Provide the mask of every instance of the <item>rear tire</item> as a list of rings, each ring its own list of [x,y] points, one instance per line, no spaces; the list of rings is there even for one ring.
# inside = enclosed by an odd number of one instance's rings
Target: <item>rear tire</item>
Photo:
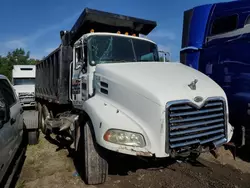
[[[92,129],[92,125],[90,121],[87,121],[83,127],[81,127],[81,134],[78,146],[77,154],[77,158],[78,158],[80,163],[84,161],[84,164],[80,164],[83,168],[83,174],[81,174],[86,184],[92,185],[101,184],[105,182],[108,174],[108,164],[107,162],[101,154],[100,150],[95,141],[94,133]]]
[[[39,129],[42,129],[42,107],[40,103],[37,104],[38,118],[38,125]]]
[[[42,131],[44,135],[49,136],[50,134],[50,130],[48,130],[46,126],[45,121],[47,117],[50,117],[50,114],[47,107],[45,106],[47,105],[43,105],[41,109],[41,131]]]
[[[28,144],[30,145],[34,145],[38,144],[39,136],[39,131],[37,130],[32,130],[34,131],[29,131],[28,134]]]

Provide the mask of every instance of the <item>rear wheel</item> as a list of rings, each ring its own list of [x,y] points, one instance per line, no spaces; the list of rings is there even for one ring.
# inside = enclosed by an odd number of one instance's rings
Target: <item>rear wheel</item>
[[[102,155],[95,141],[94,133],[92,130],[92,125],[90,121],[87,121],[83,127],[81,127],[81,134],[78,146],[77,155],[78,160],[80,164],[83,168],[82,176],[85,181],[86,184],[90,184],[92,185],[97,184],[101,184],[105,182],[108,174],[108,164],[107,162]],[[84,164],[81,163],[83,162]]]
[[[42,107],[40,103],[37,104],[38,118],[38,125],[39,129],[42,129]]]
[[[44,134],[48,136],[49,134],[50,136],[50,130],[47,129],[45,122],[46,118],[50,117],[50,114],[47,107],[45,106],[47,105],[43,105],[41,108],[41,116],[40,114],[41,118],[40,116],[41,120],[41,130],[43,133]]]

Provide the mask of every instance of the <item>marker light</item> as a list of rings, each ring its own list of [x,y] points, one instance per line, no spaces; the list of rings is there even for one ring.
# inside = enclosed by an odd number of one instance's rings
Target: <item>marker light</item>
[[[94,33],[94,29],[91,29],[90,32],[93,33]]]
[[[136,34],[132,34],[132,36],[136,36]]]
[[[125,35],[128,35],[128,32],[125,32]]]
[[[117,30],[117,34],[120,34],[122,32],[118,31]]]

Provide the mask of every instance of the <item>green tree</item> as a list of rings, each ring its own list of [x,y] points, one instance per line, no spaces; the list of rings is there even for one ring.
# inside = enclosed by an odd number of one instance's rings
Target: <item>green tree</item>
[[[164,57],[162,55],[160,58],[160,62],[164,62]]]
[[[6,57],[2,56],[0,56],[0,74],[2,74],[9,78],[11,81],[11,74],[13,66],[14,65],[33,65],[40,61],[41,60],[34,59],[30,59],[30,52],[25,52],[25,50],[21,48],[18,48],[14,50],[10,52],[9,51]]]

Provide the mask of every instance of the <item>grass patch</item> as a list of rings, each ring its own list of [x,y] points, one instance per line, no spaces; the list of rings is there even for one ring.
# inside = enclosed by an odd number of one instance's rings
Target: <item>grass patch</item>
[[[18,181],[16,185],[16,188],[24,188],[25,186],[25,181],[23,179],[22,181]]]

